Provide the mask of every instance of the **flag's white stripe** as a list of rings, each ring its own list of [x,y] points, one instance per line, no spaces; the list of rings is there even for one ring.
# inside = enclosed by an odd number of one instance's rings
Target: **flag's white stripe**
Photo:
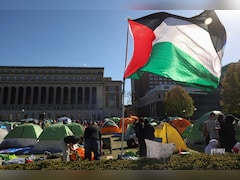
[[[192,57],[206,68],[216,77],[220,77],[221,73],[221,62],[215,50],[208,32],[200,27],[196,25],[186,21],[170,17],[162,22],[154,31],[156,38],[153,42],[153,45],[157,43],[164,42],[171,42],[177,47],[181,49],[186,53]]]

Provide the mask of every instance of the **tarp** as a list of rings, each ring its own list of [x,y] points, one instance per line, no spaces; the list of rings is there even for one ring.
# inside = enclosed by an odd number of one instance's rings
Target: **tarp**
[[[175,152],[179,151],[179,149],[183,150],[184,151],[188,151],[188,148],[181,135],[176,128],[169,124],[170,123],[165,122],[161,122],[160,124],[154,127],[155,131],[154,133],[155,137],[161,139],[161,143],[174,143],[175,147]]]
[[[84,129],[81,124],[77,123],[70,123],[65,125],[68,126],[71,131],[72,131],[75,136],[82,137],[84,136]]]
[[[31,146],[35,145],[38,138],[42,132],[43,131],[41,127],[39,125],[30,123],[25,123],[27,124],[22,124],[17,126],[8,133],[5,137],[0,146],[1,149],[10,148],[17,148]]]
[[[55,123],[57,124],[53,124],[45,128],[44,129],[40,136],[39,135],[38,141],[31,151],[31,153],[36,154],[41,154],[45,152],[46,151],[48,151],[52,153],[62,152],[61,145],[61,141],[64,137],[72,135],[74,135],[72,131],[69,128],[69,127],[61,123]]]
[[[34,146],[26,146],[28,147],[13,148],[9,148],[1,150],[0,151],[1,154],[28,154],[33,147]]]
[[[85,158],[85,151],[84,147],[80,147],[76,149],[74,154],[73,152],[70,156],[70,160],[73,161],[80,160],[84,160]],[[91,152],[91,160],[94,160],[94,154],[95,153]]]

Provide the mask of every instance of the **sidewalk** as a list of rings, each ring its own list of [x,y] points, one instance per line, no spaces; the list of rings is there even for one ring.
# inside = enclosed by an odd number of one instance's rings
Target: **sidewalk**
[[[127,151],[131,151],[135,153],[138,151],[138,148],[128,148],[126,141],[121,142],[121,137],[116,136],[112,134],[110,135],[102,135],[102,138],[110,138],[111,140],[111,142],[112,154],[109,149],[103,149],[104,155],[101,156],[101,159],[118,159],[118,155],[121,155],[123,152],[123,154]]]

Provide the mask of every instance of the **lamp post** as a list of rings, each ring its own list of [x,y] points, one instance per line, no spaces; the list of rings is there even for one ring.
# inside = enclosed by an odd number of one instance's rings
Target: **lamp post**
[[[25,111],[23,107],[22,112],[22,119],[24,119],[24,113]]]
[[[46,113],[44,111],[43,113],[43,121],[45,118]]]

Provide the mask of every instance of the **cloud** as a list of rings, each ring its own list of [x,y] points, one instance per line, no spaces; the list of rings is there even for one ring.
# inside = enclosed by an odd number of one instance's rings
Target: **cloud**
[[[83,65],[82,63],[82,67],[90,67],[90,65],[88,65],[84,63]]]

